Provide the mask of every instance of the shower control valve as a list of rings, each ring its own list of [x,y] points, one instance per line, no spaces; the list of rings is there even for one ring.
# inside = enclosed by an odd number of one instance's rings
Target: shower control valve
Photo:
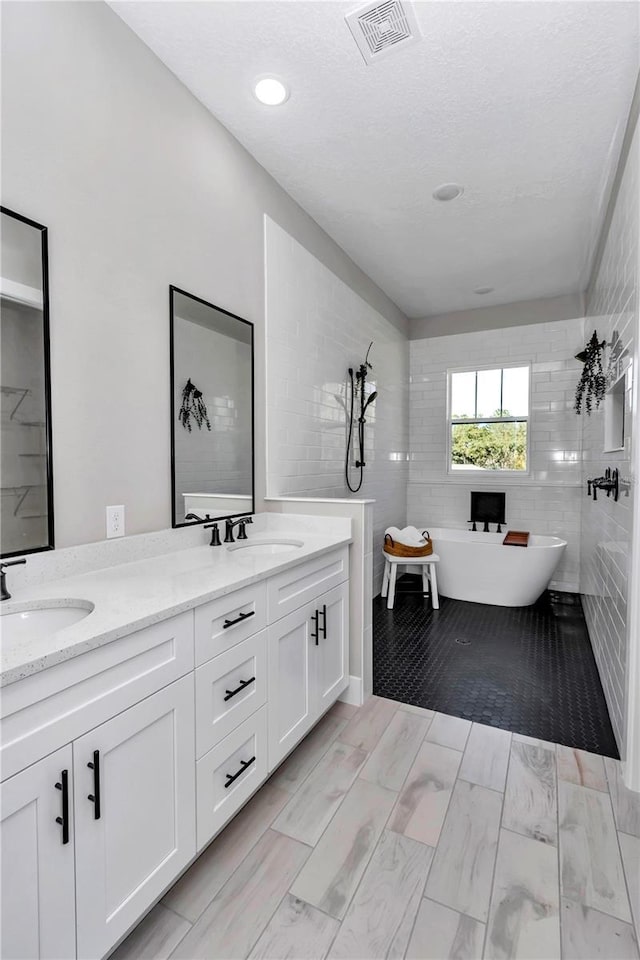
[[[594,502],[597,498],[597,490],[605,491],[608,498],[613,494],[614,499],[617,503],[619,496],[619,473],[617,468],[612,469],[607,466],[604,476],[592,479],[587,481],[587,489],[588,495],[593,495]]]

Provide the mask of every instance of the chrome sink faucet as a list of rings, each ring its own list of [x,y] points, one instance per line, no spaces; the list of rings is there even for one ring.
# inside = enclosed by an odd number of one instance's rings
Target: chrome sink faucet
[[[8,591],[6,584],[6,579],[5,568],[17,565],[23,565],[27,563],[25,558],[15,560],[0,562],[0,600],[2,601],[10,599],[11,595]]]
[[[241,540],[247,539],[246,529],[246,525],[253,523],[253,518],[244,516],[237,519],[229,518],[226,521],[224,543],[231,543],[235,542],[233,532],[234,526],[239,526],[238,539]]]

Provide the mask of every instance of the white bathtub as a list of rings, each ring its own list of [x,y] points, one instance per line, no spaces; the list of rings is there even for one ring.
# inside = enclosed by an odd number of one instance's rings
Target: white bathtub
[[[439,592],[446,597],[479,603],[506,606],[525,606],[533,604],[547,587],[564,552],[566,541],[554,536],[531,535],[528,547],[503,546],[504,534],[471,532],[465,530],[427,527],[434,542],[434,551],[441,558],[437,570]],[[426,529],[419,525],[418,530]]]

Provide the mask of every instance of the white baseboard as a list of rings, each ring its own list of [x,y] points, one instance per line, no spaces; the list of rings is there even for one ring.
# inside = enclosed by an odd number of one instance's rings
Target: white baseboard
[[[360,677],[350,676],[348,686],[340,696],[339,700],[346,703],[357,706],[362,706],[362,680]]]

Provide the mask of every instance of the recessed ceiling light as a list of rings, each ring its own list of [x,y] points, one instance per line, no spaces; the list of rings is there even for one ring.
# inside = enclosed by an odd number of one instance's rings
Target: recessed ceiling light
[[[480,287],[475,288],[473,292],[479,295],[485,295],[493,292],[495,288],[488,286]]]
[[[254,89],[254,93],[259,102],[266,105],[273,106],[282,104],[289,98],[289,91],[287,87],[283,82],[276,78],[271,76],[262,77],[255,82]]]
[[[443,183],[434,190],[432,195],[434,199],[443,202],[450,201],[459,197],[464,193],[464,187],[456,183]]]

